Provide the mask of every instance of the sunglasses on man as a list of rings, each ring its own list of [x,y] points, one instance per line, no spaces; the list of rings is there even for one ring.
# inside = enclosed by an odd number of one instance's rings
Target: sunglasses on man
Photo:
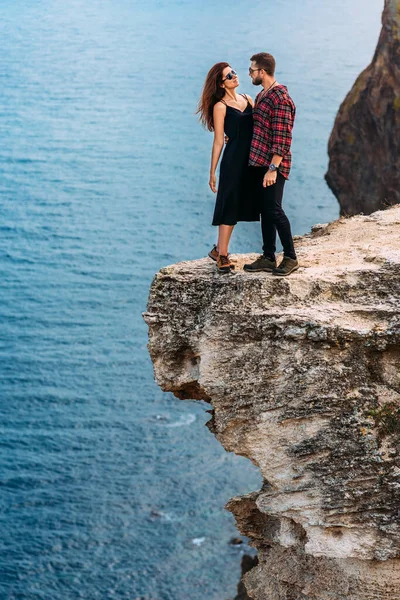
[[[232,69],[230,73],[228,73],[224,79],[221,80],[223,81],[228,80],[232,80],[235,75],[236,77],[237,73],[236,71]]]

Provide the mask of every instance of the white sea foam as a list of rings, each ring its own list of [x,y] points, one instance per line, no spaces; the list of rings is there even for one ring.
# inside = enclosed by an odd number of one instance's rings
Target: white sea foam
[[[196,416],[193,414],[189,413],[189,414],[181,416],[178,421],[173,422],[165,424],[165,427],[170,427],[168,428],[186,426],[191,424],[196,420]]]
[[[206,538],[205,537],[201,537],[199,538],[194,538],[192,539],[192,543],[197,546],[199,546],[203,544]]]

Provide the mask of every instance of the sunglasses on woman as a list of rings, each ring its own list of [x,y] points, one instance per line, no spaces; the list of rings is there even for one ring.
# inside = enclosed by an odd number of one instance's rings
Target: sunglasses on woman
[[[237,73],[236,71],[232,69],[230,73],[228,73],[224,79],[221,80],[223,81],[228,80],[232,80],[235,75],[236,77]]]

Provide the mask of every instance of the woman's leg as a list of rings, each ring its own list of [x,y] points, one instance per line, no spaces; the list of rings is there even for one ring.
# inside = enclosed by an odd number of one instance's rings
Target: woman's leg
[[[228,256],[228,249],[229,243],[234,227],[230,225],[219,225],[218,236],[217,249],[219,254],[223,256]]]

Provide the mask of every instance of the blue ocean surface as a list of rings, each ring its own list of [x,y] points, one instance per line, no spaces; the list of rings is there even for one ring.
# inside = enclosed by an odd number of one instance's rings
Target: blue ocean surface
[[[214,62],[227,61],[239,72],[242,93],[257,94],[246,73],[252,53],[265,50],[277,56],[277,80],[286,84],[298,107],[293,146],[294,165],[284,200],[295,234],[306,232],[314,222],[325,222],[338,216],[338,204],[322,179],[327,167],[327,142],[337,109],[360,71],[371,61],[379,33],[383,1],[341,0],[324,2],[289,0],[262,1],[192,0],[2,0],[0,7],[1,58],[0,113],[1,134],[0,161],[0,600],[121,600],[223,600],[234,597],[244,549],[228,544],[237,533],[232,516],[222,508],[231,496],[259,489],[260,476],[248,460],[226,453],[204,425],[209,417],[204,403],[182,402],[157,388],[147,350],[147,329],[141,317],[154,273],[166,264],[207,255],[217,232],[210,226],[215,198],[207,186],[212,135],[201,129],[194,113],[205,75]],[[232,253],[260,250],[259,224],[239,224],[231,242]]]

